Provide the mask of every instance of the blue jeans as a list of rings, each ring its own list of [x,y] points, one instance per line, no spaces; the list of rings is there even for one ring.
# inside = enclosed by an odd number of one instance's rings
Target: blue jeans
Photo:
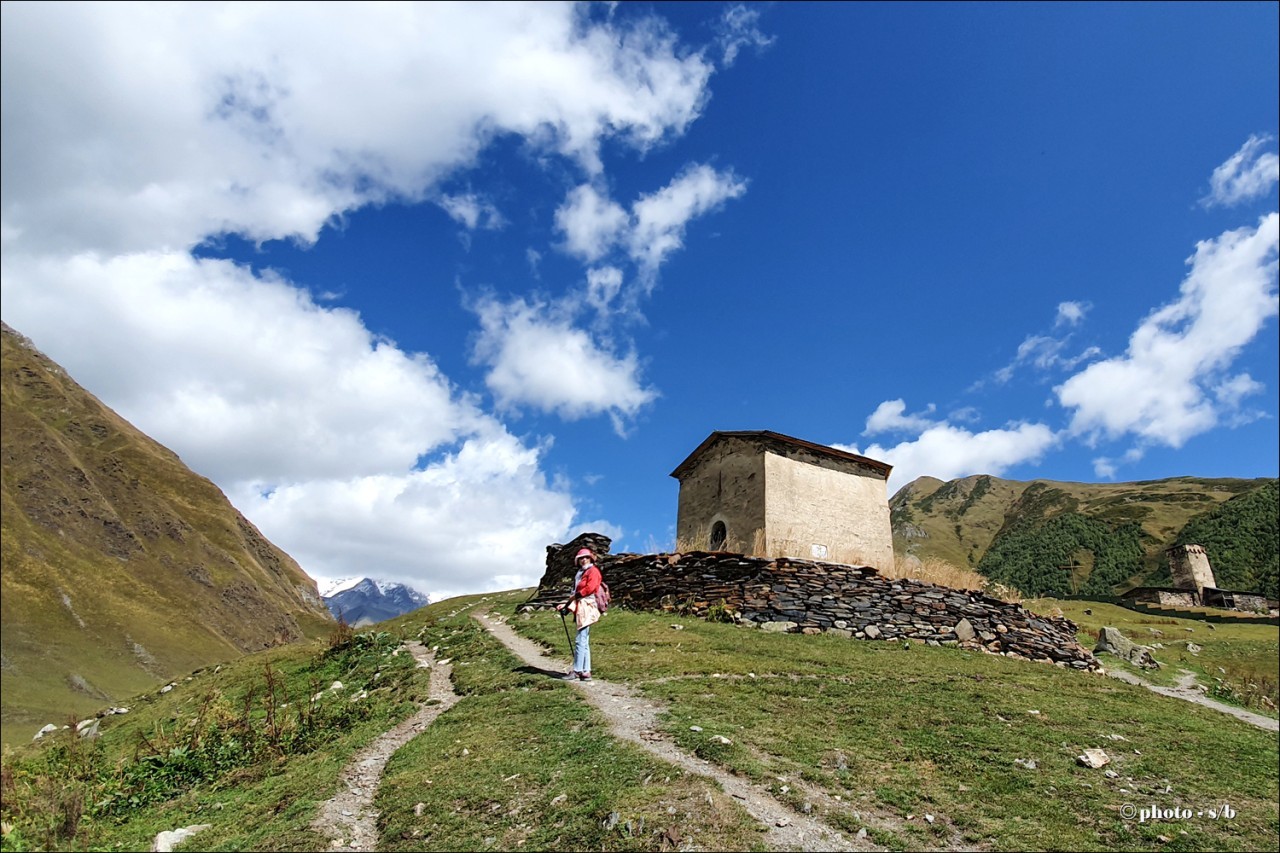
[[[591,655],[589,641],[590,626],[586,626],[577,629],[573,670],[582,673],[591,672]]]

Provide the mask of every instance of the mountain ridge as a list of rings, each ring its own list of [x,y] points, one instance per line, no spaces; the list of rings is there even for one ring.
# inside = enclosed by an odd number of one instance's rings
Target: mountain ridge
[[[1209,555],[1221,587],[1240,589],[1255,582],[1274,597],[1274,572],[1266,555],[1278,524],[1274,513],[1267,521],[1265,508],[1275,503],[1276,478],[1211,478],[1187,476],[1119,483],[1085,483],[1049,480],[1013,481],[984,474],[946,481],[923,476],[901,488],[890,501],[896,554],[936,558],[1018,586],[1026,594],[1112,593],[1168,578],[1164,549],[1179,543],[1192,521],[1214,518],[1216,542],[1231,541],[1236,534],[1249,540],[1249,550],[1217,548]],[[1251,494],[1247,520],[1237,516]],[[1009,568],[1016,555],[1017,571]]]
[[[252,651],[325,632],[333,625],[312,581],[292,558],[268,541],[212,482],[190,471],[173,451],[154,441],[98,400],[18,332],[3,324],[2,418],[3,590],[3,696],[0,711],[6,724],[90,711],[111,698],[137,693],[172,675]]]

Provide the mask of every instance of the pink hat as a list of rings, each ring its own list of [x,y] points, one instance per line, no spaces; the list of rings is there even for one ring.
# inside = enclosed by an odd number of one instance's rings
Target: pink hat
[[[581,548],[577,553],[575,557],[575,562],[579,559],[585,556],[589,557],[594,559],[594,555],[590,549],[586,548]]]

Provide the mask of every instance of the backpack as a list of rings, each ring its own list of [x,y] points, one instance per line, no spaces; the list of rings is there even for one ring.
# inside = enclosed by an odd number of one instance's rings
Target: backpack
[[[611,595],[608,586],[602,579],[599,587],[594,594],[598,610],[602,615],[608,610],[611,600]]]

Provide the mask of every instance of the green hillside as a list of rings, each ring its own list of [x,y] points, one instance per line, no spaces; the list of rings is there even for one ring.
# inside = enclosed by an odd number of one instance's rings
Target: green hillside
[[[69,713],[87,713],[203,665],[330,630],[332,621],[318,597],[314,581],[233,508],[216,485],[190,471],[175,454],[150,439],[77,385],[65,372],[9,327],[3,326],[2,421],[0,509],[2,513],[2,615],[3,659],[0,713],[7,743],[14,724],[62,722]]]
[[[448,600],[374,627],[360,635],[266,650],[180,680],[174,692],[133,698],[131,715],[103,719],[101,739],[80,742],[65,734],[4,755],[3,850],[147,850],[156,832],[181,826],[209,825],[189,846],[205,850],[322,851],[337,847],[310,825],[323,802],[347,787],[338,774],[355,752],[427,700],[430,672],[399,652],[401,642],[418,639],[452,667],[452,685],[460,699],[392,757],[374,800],[381,850],[763,850],[762,826],[714,783],[619,738],[585,696],[608,685],[571,686],[516,657],[471,614],[491,610],[521,634],[562,657],[566,650],[562,624],[553,613],[515,615],[530,590]],[[860,841],[856,850],[1271,850],[1280,827],[1276,735],[1221,713],[1105,677],[964,650],[764,632],[682,616],[614,608],[593,631],[595,673],[662,707],[654,737],[747,781],[797,820],[811,817]],[[1146,617],[1108,605],[1088,604],[1089,626],[1115,624],[1165,640],[1156,657],[1172,669],[1198,654],[1213,662],[1252,661],[1252,673],[1275,673],[1278,629],[1263,625],[1223,625],[1210,633],[1200,621]],[[1226,803],[1232,817],[1142,821],[1125,806],[1219,809]],[[1104,749],[1111,761],[1105,770],[1082,767],[1075,758],[1085,749]]]
[[[1212,479],[1185,477],[1154,481],[1091,484],[1047,481],[1020,482],[982,475],[946,482],[923,477],[902,488],[890,501],[896,553],[939,559],[973,569],[1031,595],[1108,594],[1146,583],[1169,582],[1164,550],[1173,545],[1191,541],[1205,545],[1223,588],[1258,589],[1276,596],[1276,544],[1277,538],[1276,479]]]

